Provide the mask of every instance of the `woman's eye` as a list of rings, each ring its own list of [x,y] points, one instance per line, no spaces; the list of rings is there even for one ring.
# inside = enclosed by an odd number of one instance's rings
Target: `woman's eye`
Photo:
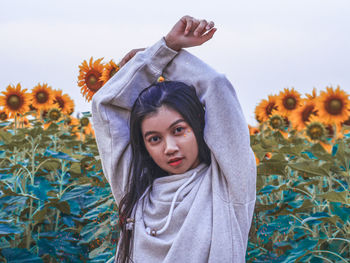
[[[175,133],[180,133],[185,129],[182,127],[178,127],[175,129]]]
[[[150,138],[149,141],[149,142],[154,143],[159,141],[159,137],[158,136],[154,136]]]

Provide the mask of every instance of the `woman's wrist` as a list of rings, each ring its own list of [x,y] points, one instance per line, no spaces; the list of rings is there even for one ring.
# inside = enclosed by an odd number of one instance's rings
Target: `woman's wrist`
[[[182,47],[173,42],[174,41],[168,40],[170,39],[166,37],[168,36],[164,37],[163,36],[166,46],[173,50],[178,52],[180,51]]]

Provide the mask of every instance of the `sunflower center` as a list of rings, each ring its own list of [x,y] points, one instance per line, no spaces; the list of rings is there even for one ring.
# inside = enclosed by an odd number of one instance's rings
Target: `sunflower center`
[[[59,111],[55,110],[51,110],[53,111],[50,111],[49,116],[50,119],[55,121],[59,119],[61,115]]]
[[[21,100],[19,96],[17,95],[10,95],[7,101],[8,106],[13,110],[16,110],[20,108],[22,103],[21,104]]]
[[[313,138],[318,138],[322,136],[322,129],[320,127],[316,126],[314,128],[313,126],[310,130],[310,134],[311,134]]]
[[[328,101],[327,107],[326,107],[328,112],[333,115],[337,115],[341,113],[342,108],[343,104],[342,106],[342,101],[338,99],[332,99]]]
[[[45,103],[48,99],[48,94],[46,92],[40,91],[42,92],[38,92],[36,95],[36,100],[40,103]]]
[[[273,129],[278,129],[282,127],[283,125],[283,119],[279,116],[274,116],[272,117],[271,117],[270,121],[270,125],[271,125]]]
[[[98,80],[101,76],[101,73],[95,70],[91,70],[86,74],[85,83],[86,81],[86,86],[93,92],[95,92],[101,88],[103,84],[103,82]]]
[[[284,107],[289,110],[295,109],[296,105],[296,99],[293,97],[288,97],[284,99],[283,102]]]
[[[307,132],[307,133],[312,140],[316,140],[321,139],[322,135],[323,137],[325,133],[325,130],[322,125],[323,124],[317,123],[315,123],[308,127]]]
[[[88,79],[88,83],[91,85],[95,85],[97,81],[97,79],[95,75],[90,75]]]
[[[7,114],[5,112],[1,112],[0,115],[0,120],[3,121],[7,119]]]
[[[80,122],[82,126],[87,126],[89,123],[89,119],[86,117],[82,117],[84,118],[80,119]]]

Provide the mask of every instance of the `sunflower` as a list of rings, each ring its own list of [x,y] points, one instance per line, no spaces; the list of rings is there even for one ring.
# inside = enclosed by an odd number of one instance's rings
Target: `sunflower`
[[[6,121],[8,119],[8,115],[4,110],[0,110],[0,121]]]
[[[301,94],[294,90],[294,88],[291,89],[285,88],[284,91],[281,91],[277,98],[276,104],[278,108],[279,113],[284,116],[287,116],[294,111],[300,106],[301,106]]]
[[[21,85],[18,83],[16,87],[13,85],[8,85],[6,91],[3,91],[4,96],[0,96],[0,106],[3,106],[4,108],[5,113],[8,114],[9,118],[15,117],[17,113],[22,114],[23,114],[29,110],[30,98],[30,94],[25,91],[28,89],[21,89]]]
[[[115,64],[115,63],[112,59],[110,62],[105,65],[104,66],[103,70],[102,75],[100,78],[100,81],[103,81],[103,85],[104,84],[118,72],[120,68],[119,65]]]
[[[273,115],[269,118],[269,124],[272,129],[277,130],[282,130],[285,126],[285,121],[281,115],[275,114]]]
[[[304,129],[309,121],[311,115],[317,116],[316,104],[315,100],[311,99],[302,99],[302,106],[299,107],[294,111],[290,114],[290,120],[296,130],[300,131]]]
[[[53,99],[52,88],[45,83],[41,85],[39,82],[32,90],[31,97],[32,102],[31,106],[39,110],[48,110],[51,106],[53,102]]]
[[[316,121],[313,121],[308,124],[306,128],[306,132],[307,136],[312,140],[310,141],[321,141],[325,140],[326,134],[326,129],[324,125],[320,122]]]
[[[341,129],[338,129],[337,125],[331,124],[326,123],[320,116],[311,115],[309,119],[309,122],[307,122],[307,125],[313,122],[317,122],[322,124],[325,130],[325,138],[333,139],[331,140],[333,141],[338,138],[343,138],[343,133],[342,135]]]
[[[349,95],[345,92],[338,86],[336,90],[333,90],[333,87],[326,87],[327,91],[328,92],[322,91],[320,95],[316,101],[316,107],[318,111],[319,116],[325,123],[330,124],[335,124],[339,128],[342,122],[346,121],[349,117],[350,102],[348,98]]]
[[[48,113],[47,115],[50,120],[53,121],[57,121],[61,118],[62,114],[61,116],[61,112],[60,110],[56,108],[52,108]]]
[[[90,123],[89,118],[85,117],[82,117],[80,120],[80,125],[83,127],[89,126],[87,125]]]
[[[256,107],[255,110],[255,117],[258,122],[263,122],[267,121],[270,117],[272,113],[273,110],[277,110],[277,104],[276,106],[277,96],[275,95],[268,95],[268,100],[263,99]]]
[[[62,116],[61,112],[59,108],[52,108],[48,111],[43,111],[43,118],[47,119],[46,120],[46,121],[43,125],[44,130],[48,128],[53,122],[56,123],[62,120]]]
[[[93,58],[91,57],[89,62],[88,64],[86,60],[83,61],[82,65],[79,66],[78,86],[81,87],[81,92],[85,97],[87,101],[91,101],[93,95],[102,87],[103,83],[100,79],[102,75],[103,71],[103,65],[101,62],[103,58],[101,58],[93,62]]]
[[[68,94],[62,94],[62,90],[55,90],[53,91],[54,101],[63,114],[65,114],[70,115],[74,110],[74,102],[70,97]]]

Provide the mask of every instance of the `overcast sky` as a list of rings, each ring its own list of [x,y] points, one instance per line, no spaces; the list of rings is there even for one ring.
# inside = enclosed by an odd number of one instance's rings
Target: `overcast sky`
[[[225,73],[235,88],[248,123],[255,126],[254,112],[255,106],[270,94],[276,94],[285,88],[293,87],[302,94],[311,92],[314,86],[318,92],[330,85],[338,86],[350,93],[350,0],[277,0],[235,1],[231,0],[199,1],[180,0],[174,1],[136,1],[102,0],[96,1],[84,0],[14,0],[8,1],[0,0],[0,91],[5,90],[8,84],[21,83],[22,87],[30,89],[40,82],[44,82],[70,95],[76,104],[75,113],[91,110],[91,103],[85,102],[77,85],[78,67],[84,59],[104,57],[106,62],[113,58],[117,63],[130,49],[150,46],[164,36],[181,17],[187,14],[200,19],[205,19],[214,21],[218,30],[210,41],[203,46],[187,49],[220,72]]]

